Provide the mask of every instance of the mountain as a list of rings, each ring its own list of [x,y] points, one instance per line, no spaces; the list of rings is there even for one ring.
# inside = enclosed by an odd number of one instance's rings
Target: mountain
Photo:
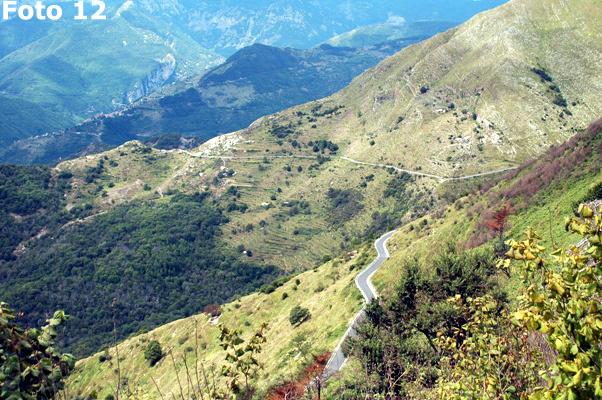
[[[305,49],[314,47],[337,35],[361,26],[383,22],[393,16],[403,17],[409,21],[428,19],[461,22],[481,11],[503,4],[504,0],[483,0],[479,1],[463,0],[452,3],[440,0],[392,2],[384,0],[369,2],[354,0],[339,1],[265,0],[246,1],[234,0],[227,0],[219,2],[184,0],[174,0],[167,3],[156,0],[142,0],[134,5],[155,16],[159,15],[173,24],[184,28],[194,38],[205,47],[227,56],[244,47],[257,43],[280,47],[291,47]]]
[[[584,127],[602,111],[595,101],[602,72],[598,67],[602,49],[599,41],[600,31],[595,22],[602,10],[587,2],[554,2],[538,5],[531,1],[514,1],[490,11],[480,14],[459,27],[397,54],[357,79],[346,89],[331,98],[331,103],[345,105],[348,112],[329,124],[329,138],[336,142],[352,141],[345,149],[346,156],[366,161],[378,157],[380,162],[443,176],[451,176],[510,166],[538,154],[551,144],[563,141]]]
[[[410,22],[401,17],[390,17],[387,22],[362,26],[345,33],[336,36],[328,40],[327,43],[334,46],[345,47],[363,47],[389,41],[402,39],[415,38],[421,38],[425,39],[430,36],[429,32],[442,32],[455,26],[456,24],[449,22],[430,20]]]
[[[354,0],[344,2],[309,2],[294,0],[243,2],[232,0],[217,3],[177,0],[168,2],[152,0],[134,1],[107,0],[107,21],[71,21],[73,0],[64,1],[65,16],[60,22],[8,20],[0,22],[0,107],[4,110],[14,109],[0,125],[0,145],[4,148],[19,139],[42,135],[76,125],[95,115],[120,110],[139,99],[188,77],[202,75],[209,67],[217,65],[223,59],[218,55],[229,56],[242,48],[256,43],[305,49],[314,47],[340,32],[344,32],[362,25],[381,22],[394,15],[411,20],[423,18],[438,19],[439,12],[445,12],[450,21],[462,21],[480,10],[500,4],[502,0],[471,1],[465,0],[451,8],[442,0],[419,4],[392,4],[382,1],[377,6]],[[73,145],[68,143],[54,143],[58,148]],[[441,28],[433,26],[427,36]],[[32,147],[25,142],[21,147]],[[45,143],[48,138],[38,139]]]
[[[449,182],[439,188],[449,197],[444,204],[421,217],[401,225],[388,243],[390,257],[373,279],[385,305],[397,299],[400,277],[407,276],[407,267],[413,263],[428,266],[436,262],[438,272],[445,261],[446,244],[451,240],[459,248],[480,246],[475,254],[486,254],[500,239],[486,224],[504,204],[511,207],[505,237],[520,237],[529,225],[537,228],[543,237],[543,245],[550,247],[574,245],[577,236],[564,230],[564,218],[573,215],[576,204],[590,201],[602,192],[602,120],[598,125],[520,166],[517,170],[504,175],[464,184]],[[273,290],[249,295],[222,306],[219,323],[231,328],[242,329],[243,338],[248,338],[265,322],[269,324],[265,333],[267,341],[258,359],[265,368],[256,379],[256,398],[284,398],[284,393],[296,393],[300,399],[305,379],[317,376],[324,367],[326,356],[334,349],[350,321],[361,308],[359,294],[353,279],[376,255],[370,246],[366,245],[310,271],[298,275],[278,284]],[[154,330],[129,338],[121,343],[80,361],[68,384],[69,391],[84,396],[94,393],[103,396],[114,391],[108,383],[114,379],[116,353],[127,355],[120,364],[122,374],[126,375],[131,383],[129,390],[139,390],[152,399],[179,393],[178,376],[182,382],[186,382],[185,363],[192,370],[201,368],[209,375],[215,373],[219,385],[225,385],[218,374],[226,356],[220,345],[220,330],[209,313],[203,313],[162,326]],[[347,363],[342,373],[323,383],[323,398],[342,398],[344,394],[357,393],[358,389],[378,391],[372,380],[357,380],[367,373],[355,354]],[[422,363],[431,354],[422,332],[409,334],[414,347],[422,351],[395,354],[400,363],[413,359],[412,368],[435,374]],[[143,351],[152,339],[158,341],[163,349],[171,349],[174,358],[165,357],[154,367],[149,367]],[[296,304],[310,309],[311,319],[299,326],[291,326],[288,320],[291,310]],[[409,382],[408,387],[421,387],[436,398],[430,383],[401,375],[400,381]],[[457,270],[464,253],[448,260]],[[408,398],[424,398],[424,390],[422,396],[408,393]],[[397,341],[407,340],[405,336],[394,336]],[[505,284],[516,287],[514,278]],[[455,284],[451,279],[440,286]],[[486,277],[476,276],[482,284]],[[185,391],[191,384],[182,383]],[[425,275],[431,276],[433,269],[429,269]],[[427,316],[437,315],[436,309]]]
[[[183,32],[156,19],[128,10],[118,10],[106,21],[76,22],[65,19],[51,26],[35,23],[33,30],[26,24],[10,21],[0,25],[3,34],[0,49],[4,54],[0,61],[0,103],[3,110],[12,109],[7,118],[0,122],[0,144],[5,147],[17,139],[71,126],[100,112],[111,112],[153,92],[168,84],[205,70],[221,61],[221,57],[205,49]]]
[[[275,276],[300,273],[348,253],[385,230],[418,220],[412,231],[432,232],[427,213],[454,200],[473,179],[486,181],[516,167],[579,132],[602,113],[597,97],[601,80],[600,10],[595,0],[551,1],[515,0],[422,43],[407,48],[355,79],[347,88],[334,95],[263,118],[242,131],[217,137],[192,150],[158,150],[133,141],[104,153],[66,161],[46,171],[47,180],[36,181],[37,172],[27,179],[16,176],[2,193],[24,194],[12,200],[4,215],[2,280],[0,286],[8,301],[23,311],[30,326],[54,308],[73,308],[74,320],[67,331],[70,348],[86,355],[111,341],[111,293],[118,293],[120,338],[204,307],[209,302],[222,301],[252,290]],[[222,295],[195,292],[221,284],[229,289]],[[82,287],[95,298],[93,302],[82,301]],[[566,158],[580,167],[585,158]],[[50,196],[53,208],[43,206]],[[249,275],[239,276],[248,265]],[[126,276],[136,285],[127,285]],[[44,301],[34,301],[44,294]]]
[[[49,21],[38,21],[34,24],[26,21],[22,21],[16,18],[14,18],[7,21],[3,20],[0,23],[0,30],[3,34],[0,38],[0,58],[2,58],[10,53],[35,41],[47,35],[53,24]]]
[[[74,127],[52,134],[43,135],[18,141],[0,152],[0,159],[4,162],[23,164],[34,163],[53,163],[62,158],[69,158],[85,152],[96,151],[120,144],[130,140],[165,134],[175,134],[194,137],[205,140],[220,134],[242,129],[260,117],[300,104],[330,95],[346,86],[353,78],[402,48],[417,42],[419,37],[391,41],[358,49],[340,48],[325,45],[309,50],[282,49],[258,44],[243,49],[231,56],[225,63],[194,79],[194,83],[177,85],[175,93],[151,96],[124,110],[96,117]],[[438,31],[430,31],[431,36]]]

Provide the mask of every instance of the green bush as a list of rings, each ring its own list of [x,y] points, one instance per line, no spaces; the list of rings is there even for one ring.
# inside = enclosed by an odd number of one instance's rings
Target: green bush
[[[296,306],[291,310],[289,318],[290,324],[294,326],[298,326],[300,325],[311,318],[311,314],[309,310],[300,306]]]
[[[435,341],[440,334],[452,334],[463,322],[462,317],[446,300],[458,293],[465,297],[473,297],[492,292],[497,300],[502,296],[496,295],[496,282],[490,278],[497,272],[494,253],[491,249],[465,251],[453,245],[441,244],[441,250],[422,264],[415,260],[408,260],[401,268],[402,272],[399,282],[387,297],[369,304],[366,308],[366,319],[356,328],[357,336],[347,342],[344,351],[359,361],[369,376],[368,386],[361,389],[386,398],[413,398],[408,392],[413,389],[431,388],[439,373],[437,363],[440,351]]]
[[[0,303],[0,399],[52,399],[64,386],[63,381],[75,367],[75,360],[71,355],[59,353],[55,347],[55,340],[57,336],[57,328],[68,318],[63,311],[56,311],[53,316],[41,330],[33,329],[26,330],[15,324],[15,313],[4,303]]]
[[[585,196],[574,203],[573,206],[576,210],[582,203],[588,203],[595,200],[599,200],[602,199],[602,181],[597,183],[590,187],[590,188]]]
[[[144,354],[145,360],[149,362],[150,367],[152,367],[158,363],[162,359],[164,355],[162,348],[159,342],[155,340],[151,340],[147,345],[145,349]]]

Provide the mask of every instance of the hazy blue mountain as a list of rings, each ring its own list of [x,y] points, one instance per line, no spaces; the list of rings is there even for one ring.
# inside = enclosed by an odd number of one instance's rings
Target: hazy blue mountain
[[[219,63],[224,59],[203,47],[185,33],[155,17],[133,10],[118,12],[112,10],[108,20],[83,23],[66,19],[51,25],[37,22],[20,22],[15,20],[0,24],[0,109],[6,117],[0,121],[0,145],[6,146],[17,139],[73,125],[100,112],[111,112],[153,92],[170,83],[207,69]]]
[[[410,22],[400,17],[391,17],[387,22],[362,26],[345,33],[336,36],[328,40],[327,43],[334,46],[345,47],[363,47],[388,41],[413,38],[414,37],[422,37],[431,32],[443,31],[453,27],[455,24],[451,22],[445,22],[433,20],[429,20]]]
[[[259,0],[248,1],[234,0],[210,1],[183,0],[139,0],[136,5],[155,15],[160,15],[187,29],[189,34],[206,47],[224,55],[229,55],[241,48],[257,42],[280,47],[311,48],[333,37],[364,25],[381,23],[395,16],[403,18],[408,21],[431,20],[462,22],[478,12],[503,4],[506,0],[403,0],[399,1],[383,0],[366,1],[362,0]]]

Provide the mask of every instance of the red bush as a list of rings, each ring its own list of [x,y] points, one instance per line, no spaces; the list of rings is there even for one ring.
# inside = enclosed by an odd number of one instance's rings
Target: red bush
[[[298,380],[289,382],[275,388],[271,392],[268,396],[268,400],[287,400],[302,399],[304,398],[305,388],[314,378],[322,375],[325,367],[330,357],[330,353],[326,353],[316,357],[316,358],[313,364],[306,368]]]
[[[210,316],[214,318],[220,316],[222,312],[221,310],[221,306],[217,304],[211,304],[207,306],[203,309],[203,313],[209,314]]]

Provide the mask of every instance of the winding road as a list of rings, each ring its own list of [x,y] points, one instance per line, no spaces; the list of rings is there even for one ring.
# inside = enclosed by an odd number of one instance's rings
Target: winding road
[[[400,168],[392,165],[377,163],[373,163],[356,160],[342,155],[339,159],[353,164],[388,169],[392,169],[398,172],[403,172],[415,176],[435,179],[441,182],[466,180],[479,177],[493,175],[514,170],[519,167],[511,167],[490,171],[468,175],[460,176],[452,176],[448,177]],[[247,156],[232,156],[210,155],[199,153],[193,153],[187,150],[177,150],[177,152],[186,154],[194,158],[233,160],[252,160],[275,159],[317,159],[317,156],[293,155],[269,155]],[[170,152],[174,150],[164,150],[164,152]]]
[[[355,280],[356,285],[362,294],[366,304],[378,297],[378,294],[371,281],[372,277],[389,257],[389,253],[386,244],[396,231],[392,231],[385,234],[375,241],[374,245],[377,251],[377,256],[368,267],[358,274]],[[365,310],[365,304],[361,311],[355,317],[333,352],[324,370],[322,377],[324,380],[341,370],[344,366],[347,360],[342,350],[343,344],[347,338],[355,336],[355,327],[360,323],[364,316]]]

